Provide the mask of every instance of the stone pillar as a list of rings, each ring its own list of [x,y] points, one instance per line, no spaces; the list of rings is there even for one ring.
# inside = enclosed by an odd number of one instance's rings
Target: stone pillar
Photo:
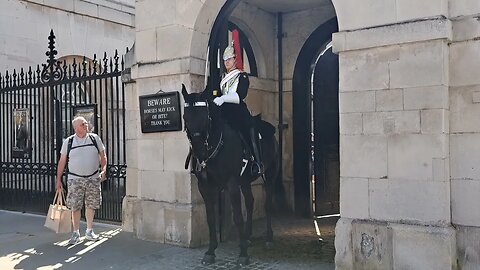
[[[203,91],[203,80],[208,34],[195,25],[196,19],[204,5],[201,1],[144,0],[136,2],[136,38],[134,56],[130,70],[131,74],[131,81],[127,86],[127,157],[127,195],[123,203],[123,228],[127,231],[133,231],[138,238],[190,247],[197,246],[206,243],[208,239],[208,233],[203,201],[198,191],[196,179],[183,167],[188,151],[189,142],[184,132],[141,133],[140,125],[139,96],[157,93],[160,89],[165,92],[180,91],[183,82],[190,91]],[[201,40],[204,44],[197,44],[194,40]],[[205,29],[209,29],[208,24],[201,24]]]
[[[480,24],[478,17],[480,10],[480,1],[450,1],[450,15],[452,19],[453,39],[450,45],[450,133],[451,198],[452,221],[457,229],[457,250],[459,269],[480,269],[480,212],[477,207],[480,203],[480,123],[479,119],[480,111]]]
[[[451,224],[450,138],[449,75],[449,43],[452,39],[452,23],[447,17],[447,1],[402,1],[371,1],[360,6],[350,1],[334,2],[339,18],[340,32],[333,35],[334,49],[339,55],[340,67],[340,138],[341,186],[340,197],[341,217],[336,228],[336,268],[342,269],[454,269],[456,264],[456,233]],[[355,9],[356,15],[350,14]]]

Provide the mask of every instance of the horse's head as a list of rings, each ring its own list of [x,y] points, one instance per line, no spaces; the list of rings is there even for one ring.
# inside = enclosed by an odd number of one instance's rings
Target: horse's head
[[[188,93],[184,85],[182,83],[182,93],[185,103],[183,118],[185,123],[185,128],[189,137],[192,141],[200,140],[204,140],[207,138],[211,123],[209,108],[216,106],[207,96],[206,91],[199,93]]]

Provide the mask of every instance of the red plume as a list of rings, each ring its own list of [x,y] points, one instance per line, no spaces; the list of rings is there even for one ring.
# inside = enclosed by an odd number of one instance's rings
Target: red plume
[[[236,59],[237,65],[236,65],[238,69],[243,70],[243,51],[240,42],[240,35],[238,30],[236,29],[232,31],[232,37]]]

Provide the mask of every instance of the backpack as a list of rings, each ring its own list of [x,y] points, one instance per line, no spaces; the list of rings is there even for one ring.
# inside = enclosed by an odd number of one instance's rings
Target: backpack
[[[72,150],[72,146],[74,137],[73,135],[69,137],[67,147],[67,174],[72,174],[72,175],[86,178],[94,175],[98,172],[96,171],[90,175],[80,175],[70,172],[68,168],[68,162],[70,151]],[[93,135],[92,134],[88,134],[88,136],[93,144],[97,150],[98,153],[100,153],[97,142]],[[83,148],[83,144],[82,146],[78,146]],[[85,146],[90,146],[88,145],[84,145]]]

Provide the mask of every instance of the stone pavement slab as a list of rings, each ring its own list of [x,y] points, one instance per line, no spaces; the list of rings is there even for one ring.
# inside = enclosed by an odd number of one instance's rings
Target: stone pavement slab
[[[242,268],[235,264],[237,258],[238,250],[236,242],[232,241],[220,244],[217,250],[217,263],[210,265],[201,265],[200,261],[206,248],[191,249],[151,242],[136,239],[132,233],[123,232],[120,226],[95,223],[94,230],[100,234],[100,239],[96,242],[84,240],[85,223],[81,224],[81,233],[83,242],[73,246],[68,246],[67,242],[70,234],[56,234],[43,226],[45,218],[44,216],[4,211],[0,211],[0,270],[21,269],[38,269],[42,270],[53,269],[93,269],[133,269],[137,270],[160,269],[251,269],[259,270],[266,269],[277,269],[281,270],[292,269],[321,270],[334,269],[334,264],[315,261],[300,261],[282,260],[281,258],[267,259],[263,257],[257,258],[252,253],[251,264]]]

